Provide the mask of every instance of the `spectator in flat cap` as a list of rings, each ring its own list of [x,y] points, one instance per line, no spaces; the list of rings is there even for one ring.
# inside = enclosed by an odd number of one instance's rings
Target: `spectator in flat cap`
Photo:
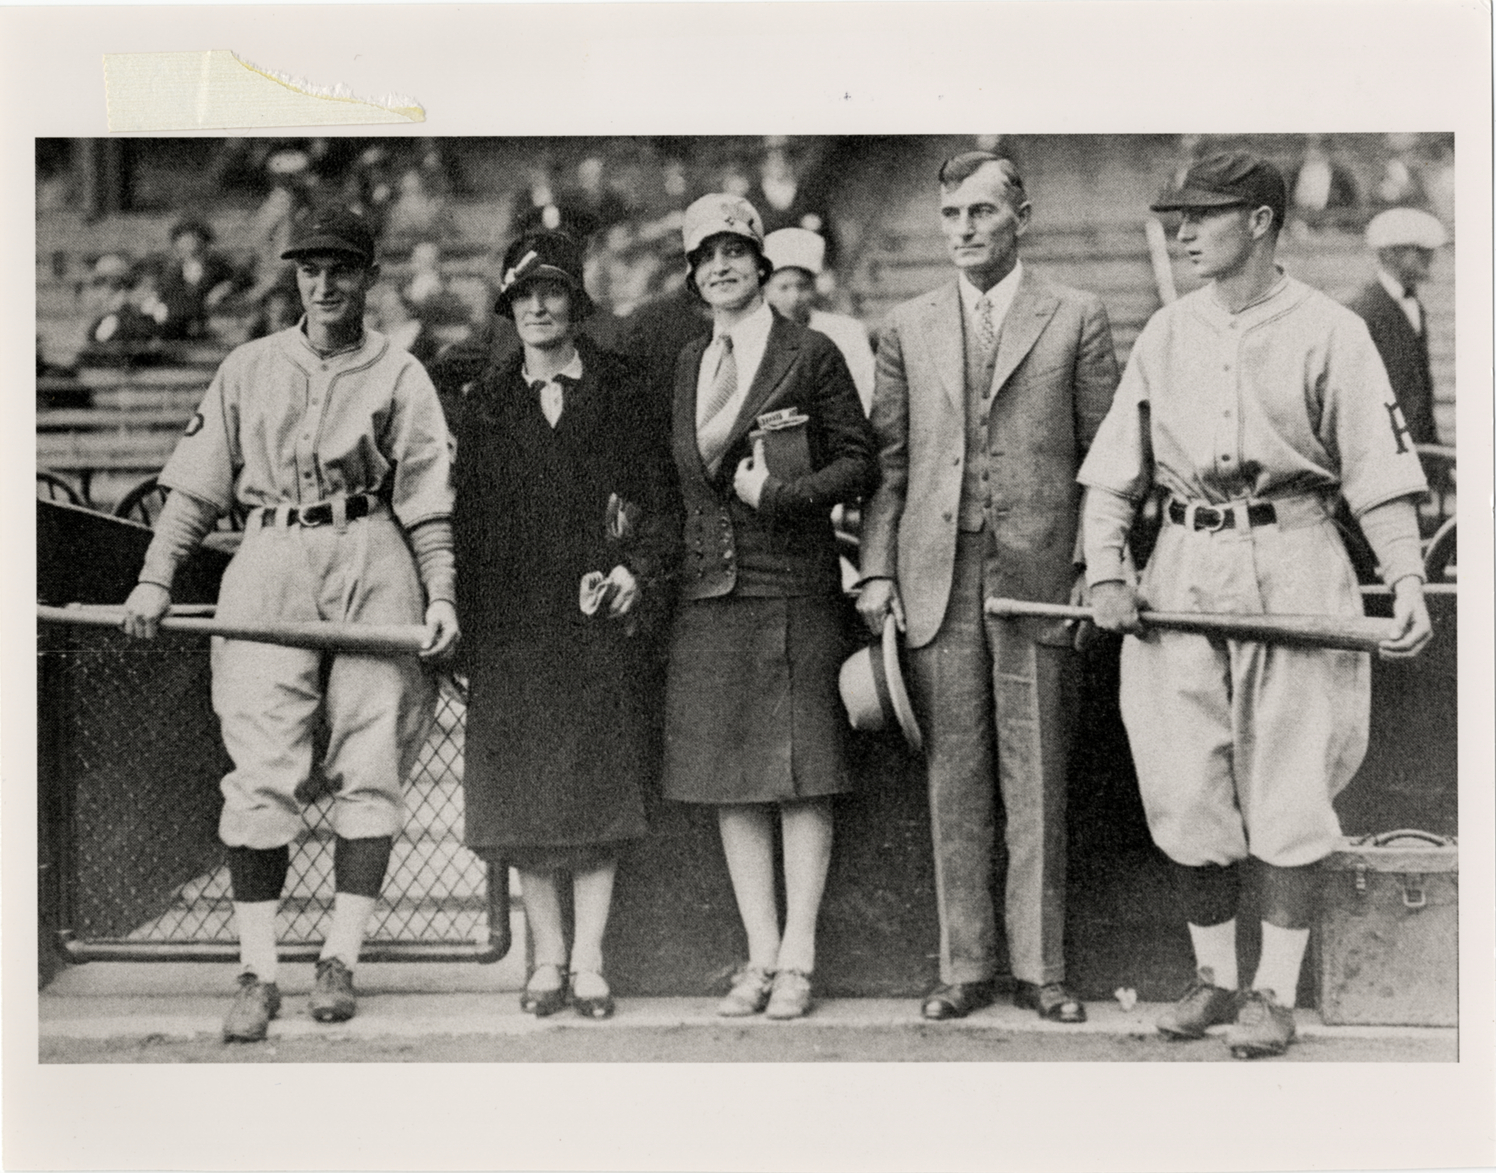
[[[1378,267],[1374,278],[1347,304],[1364,320],[1386,368],[1413,443],[1430,444],[1439,443],[1433,412],[1433,387],[1429,364],[1427,314],[1418,296],[1418,287],[1427,280],[1435,252],[1447,242],[1446,230],[1437,218],[1420,210],[1400,206],[1380,213],[1367,226],[1366,241]]]

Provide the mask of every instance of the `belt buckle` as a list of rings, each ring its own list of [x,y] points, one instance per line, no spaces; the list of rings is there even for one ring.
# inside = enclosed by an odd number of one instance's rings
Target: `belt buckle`
[[[1193,531],[1218,532],[1224,528],[1227,516],[1226,510],[1210,506],[1196,501],[1187,507],[1186,523]],[[1213,518],[1213,522],[1206,522],[1201,515],[1202,511],[1208,516]]]

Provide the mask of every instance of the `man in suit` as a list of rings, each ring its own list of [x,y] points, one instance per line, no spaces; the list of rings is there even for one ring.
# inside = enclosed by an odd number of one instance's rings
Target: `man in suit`
[[[1407,426],[1408,438],[1414,443],[1439,443],[1433,412],[1433,390],[1429,364],[1427,316],[1418,296],[1418,286],[1427,280],[1434,253],[1447,239],[1442,223],[1430,214],[1401,206],[1384,211],[1371,220],[1366,231],[1367,246],[1377,259],[1377,275],[1348,304],[1365,322],[1383,362]]]
[[[871,420],[879,443],[883,483],[866,508],[862,534],[860,614],[875,633],[889,614],[906,634],[916,701],[925,732],[940,925],[940,985],[921,1005],[926,1019],[958,1018],[992,1002],[997,969],[996,920],[990,889],[995,843],[995,796],[1000,792],[1006,819],[1006,930],[1016,1003],[1057,1022],[1084,1022],[1084,1006],[1066,989],[1063,951],[1066,761],[1076,697],[1071,634],[1062,623],[998,620],[984,616],[983,601],[996,595],[1059,603],[1080,597],[1077,469],[1110,404],[1118,377],[1108,319],[1095,295],[1049,285],[1025,271],[1017,252],[1032,211],[1016,167],[990,152],[973,151],[949,159],[939,171],[941,224],[957,271],[954,280],[893,310],[880,336]]]

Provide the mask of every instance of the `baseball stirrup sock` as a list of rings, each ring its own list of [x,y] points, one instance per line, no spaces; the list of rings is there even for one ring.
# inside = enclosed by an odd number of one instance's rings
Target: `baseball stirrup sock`
[[[1314,922],[1321,874],[1317,863],[1294,867],[1285,867],[1272,865],[1260,860],[1254,860],[1258,873],[1259,888],[1261,893],[1261,916],[1264,921],[1286,929],[1309,929]]]
[[[377,899],[385,877],[392,848],[392,838],[388,836],[352,839],[337,836],[334,849],[335,892],[345,893]]]
[[[264,983],[274,983],[277,979],[277,944],[276,917],[279,900],[255,902],[235,901],[233,905],[236,928],[240,944],[241,972],[252,972]]]
[[[288,872],[289,860],[289,846],[267,849],[259,849],[240,846],[228,847],[228,864],[230,873],[232,897],[235,902],[256,903],[281,899]]]
[[[1216,926],[1236,918],[1240,889],[1240,869],[1236,864],[1191,866],[1170,861],[1176,895],[1184,919],[1193,926]]]

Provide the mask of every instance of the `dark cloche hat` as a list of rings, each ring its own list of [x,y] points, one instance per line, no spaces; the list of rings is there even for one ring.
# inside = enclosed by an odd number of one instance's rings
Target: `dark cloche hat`
[[[511,299],[524,284],[538,278],[555,279],[567,285],[573,296],[572,319],[577,322],[592,312],[594,306],[584,287],[582,251],[570,236],[559,232],[539,232],[523,236],[513,243],[506,252],[503,260],[500,289],[495,308],[499,314],[511,314]]]
[[[1280,171],[1269,162],[1247,152],[1233,152],[1213,155],[1196,163],[1189,168],[1177,189],[1151,206],[1157,212],[1207,208],[1243,207],[1252,209],[1266,205],[1273,211],[1276,225],[1283,225],[1287,202],[1286,184]]]
[[[304,255],[329,252],[350,254],[357,257],[366,265],[372,265],[375,258],[375,244],[372,232],[363,218],[345,206],[330,205],[310,210],[293,227],[292,244],[282,255],[282,259],[290,260]]]

